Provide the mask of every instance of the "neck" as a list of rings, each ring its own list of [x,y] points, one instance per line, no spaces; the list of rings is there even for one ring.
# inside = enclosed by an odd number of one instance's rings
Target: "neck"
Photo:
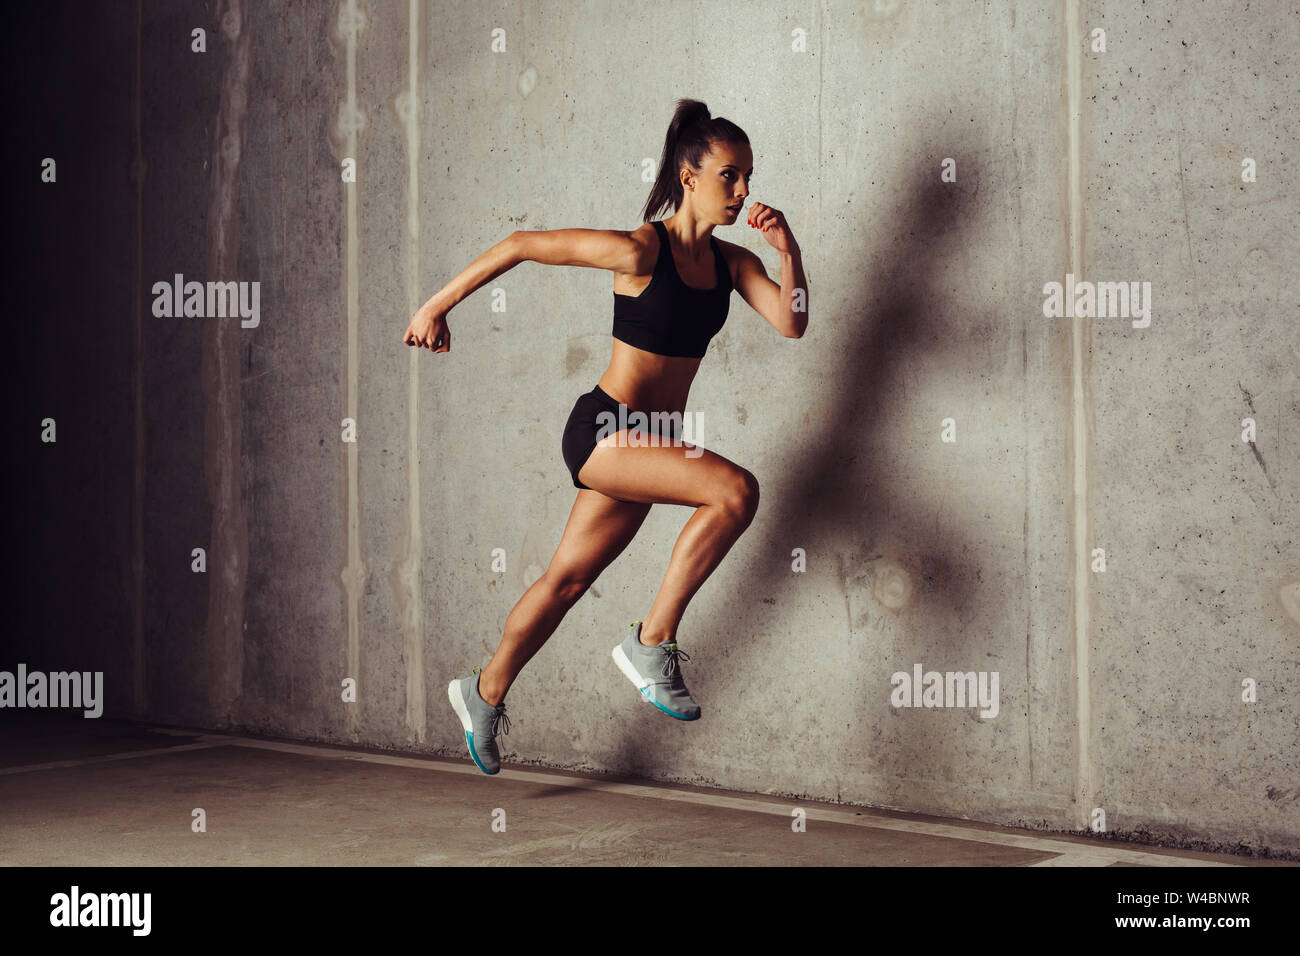
[[[698,219],[687,210],[679,209],[673,216],[663,221],[665,226],[676,239],[678,245],[686,255],[693,259],[699,259],[705,250],[709,248],[709,240],[715,224]]]

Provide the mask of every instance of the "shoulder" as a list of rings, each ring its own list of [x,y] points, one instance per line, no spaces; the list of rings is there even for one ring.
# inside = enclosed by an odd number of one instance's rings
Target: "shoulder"
[[[714,236],[729,263],[737,263],[743,260],[747,257],[756,257],[753,253],[741,245]]]
[[[653,221],[646,221],[636,228],[628,232],[629,235],[653,246],[657,246],[659,237],[658,232]]]
[[[748,249],[738,244],[714,237],[723,254],[734,284],[741,270],[751,267],[756,262],[761,266],[761,261],[757,255]]]
[[[645,222],[639,226],[624,233],[632,243],[636,252],[637,268],[633,275],[646,275],[653,272],[658,261],[660,252],[660,239],[658,231],[652,222]]]

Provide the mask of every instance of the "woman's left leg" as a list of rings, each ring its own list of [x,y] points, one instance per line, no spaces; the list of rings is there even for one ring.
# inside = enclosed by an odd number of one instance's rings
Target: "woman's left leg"
[[[569,610],[609,564],[622,552],[638,531],[652,504],[617,500],[590,489],[580,489],[559,545],[546,571],[526,591],[509,614],[499,647],[480,675],[480,695],[491,705],[498,705],[521,670],[551,636]]]

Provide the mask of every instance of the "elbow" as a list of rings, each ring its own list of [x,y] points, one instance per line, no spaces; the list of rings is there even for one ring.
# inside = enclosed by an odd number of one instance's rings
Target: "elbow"
[[[527,233],[522,230],[515,230],[502,242],[514,263],[528,260],[527,247]]]
[[[807,320],[806,315],[803,318],[797,319],[788,332],[785,333],[787,338],[798,339],[803,337],[807,327]]]

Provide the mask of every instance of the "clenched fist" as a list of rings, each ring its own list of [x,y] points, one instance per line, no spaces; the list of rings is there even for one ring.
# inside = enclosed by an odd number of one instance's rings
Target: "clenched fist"
[[[431,300],[418,310],[412,319],[403,338],[404,344],[428,348],[434,352],[448,352],[450,348],[450,332],[446,319],[447,310],[436,307]]]

